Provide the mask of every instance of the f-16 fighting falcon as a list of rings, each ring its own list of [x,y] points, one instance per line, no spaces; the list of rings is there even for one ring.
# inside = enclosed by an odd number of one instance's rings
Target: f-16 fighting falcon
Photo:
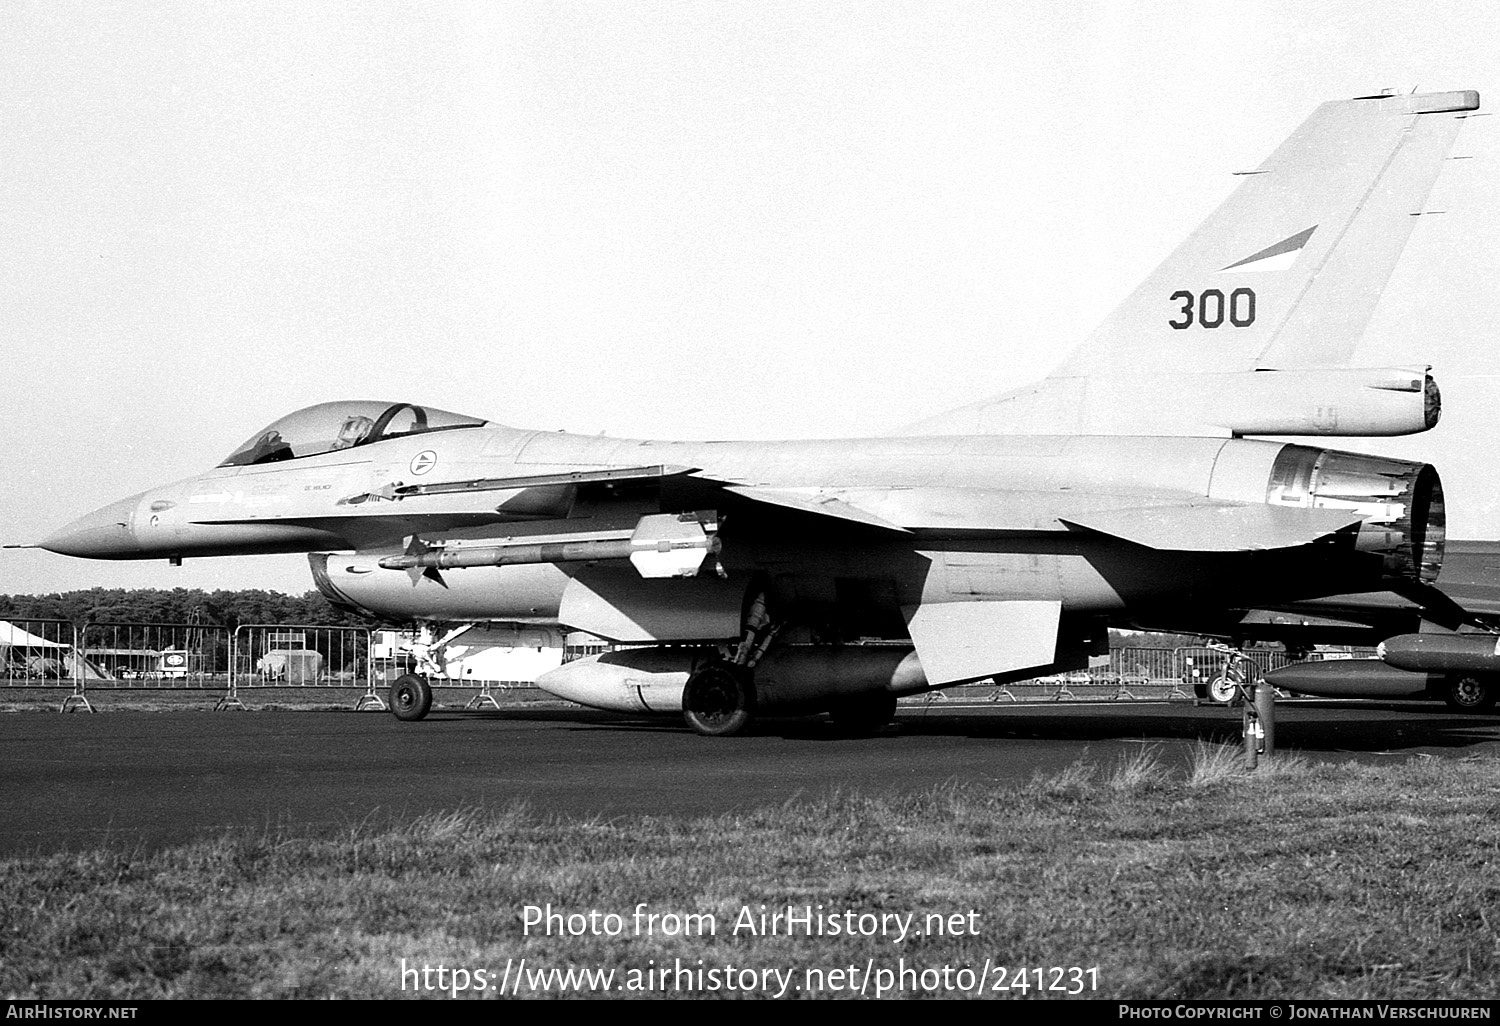
[[[305,550],[317,585],[333,602],[390,620],[428,625],[478,621],[551,622],[634,647],[566,664],[541,679],[543,688],[593,707],[681,712],[700,734],[733,735],[762,713],[826,711],[857,726],[888,721],[898,696],[982,678],[1006,681],[1082,667],[1106,646],[1109,626],[1144,625],[1195,633],[1232,608],[1273,607],[1326,595],[1392,592],[1437,609],[1447,601],[1432,585],[1442,562],[1445,517],[1442,484],[1431,465],[1244,436],[1399,435],[1435,425],[1440,395],[1426,366],[1353,368],[1347,362],[1464,118],[1480,104],[1473,91],[1361,98],[1324,104],[1052,374],[1037,385],[946,414],[893,437],[773,442],[671,442],[540,432],[397,400],[324,402],[260,428],[212,470],[114,502],[65,526],[39,544],[56,553],[102,559],[172,559]],[[392,687],[396,715],[419,720],[432,702],[427,680],[408,674]]]

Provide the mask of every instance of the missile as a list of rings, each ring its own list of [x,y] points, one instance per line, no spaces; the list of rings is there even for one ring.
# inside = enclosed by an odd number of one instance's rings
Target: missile
[[[1302,694],[1326,697],[1387,699],[1429,697],[1429,674],[1395,668],[1378,659],[1338,659],[1289,664],[1267,674],[1265,680],[1277,688]]]
[[[716,512],[707,511],[685,514],[659,514],[643,516],[631,532],[598,532],[586,537],[563,535],[521,541],[507,540],[482,544],[430,544],[413,534],[403,555],[381,558],[378,565],[385,569],[406,570],[415,582],[425,572],[455,568],[629,559],[643,578],[690,577],[696,575],[704,559],[721,551]]]
[[[929,685],[913,648],[905,645],[788,646],[772,650],[754,669],[757,703],[760,710],[787,713],[821,711],[841,700],[864,695],[885,693],[899,696],[928,690]],[[573,661],[538,677],[537,687],[555,696],[590,707],[623,712],[680,713],[684,688],[691,673],[719,656],[717,648],[626,648]]]
[[[1489,634],[1449,634],[1432,633],[1399,635],[1385,640],[1377,649],[1377,654],[1389,665],[1405,670],[1437,673],[1463,671],[1500,672],[1500,636]]]

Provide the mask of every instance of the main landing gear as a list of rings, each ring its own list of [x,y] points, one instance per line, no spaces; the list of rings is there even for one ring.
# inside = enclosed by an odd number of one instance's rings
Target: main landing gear
[[[1450,675],[1443,679],[1441,686],[1441,695],[1449,708],[1463,712],[1485,712],[1495,706],[1497,695],[1497,681],[1489,675],[1469,672],[1458,672]]]
[[[827,711],[842,734],[870,734],[894,720],[899,692],[917,690],[923,684],[910,648],[784,644],[777,646],[778,635],[785,639],[787,621],[773,618],[768,611],[765,591],[754,589],[746,603],[741,638],[693,666],[683,689],[682,706],[685,722],[699,735],[723,737],[745,732],[757,717],[766,713],[804,715]]]
[[[706,736],[731,736],[740,732],[750,723],[755,711],[755,699],[752,668],[716,660],[694,672],[684,688],[683,709],[686,722],[696,733]]]
[[[715,659],[698,668],[690,676],[683,691],[683,714],[688,726],[699,735],[721,737],[739,734],[751,723],[756,711],[754,667],[771,645],[783,625],[771,620],[766,592],[759,589],[747,605],[742,638],[728,658]]]

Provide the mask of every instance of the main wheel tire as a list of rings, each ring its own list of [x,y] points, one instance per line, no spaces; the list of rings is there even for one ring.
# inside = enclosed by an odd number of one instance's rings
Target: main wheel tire
[[[1444,682],[1444,698],[1447,705],[1454,710],[1466,712],[1482,712],[1490,710],[1495,704],[1497,696],[1494,679],[1485,675],[1470,673],[1457,673],[1446,678]]]
[[[740,732],[748,725],[754,714],[754,691],[750,671],[723,663],[715,663],[698,670],[689,679],[683,692],[683,711],[686,722],[696,733],[706,736],[731,736]]]
[[[897,697],[889,693],[877,693],[844,699],[831,707],[829,711],[830,718],[838,726],[851,730],[865,732],[876,730],[891,722],[897,709]]]
[[[1227,705],[1233,703],[1238,696],[1238,689],[1234,681],[1222,676],[1213,678],[1208,689],[1210,698],[1216,702]]]
[[[432,690],[425,678],[415,674],[404,674],[393,683],[390,690],[390,706],[396,718],[405,721],[417,721],[423,719],[430,710],[432,702]]]

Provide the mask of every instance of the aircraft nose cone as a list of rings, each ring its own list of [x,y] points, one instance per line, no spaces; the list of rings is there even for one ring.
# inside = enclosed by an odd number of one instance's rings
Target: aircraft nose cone
[[[141,549],[130,528],[131,517],[142,495],[138,494],[106,505],[66,525],[39,543],[39,547],[60,554],[81,557],[106,559],[115,558],[128,558],[139,553]]]

